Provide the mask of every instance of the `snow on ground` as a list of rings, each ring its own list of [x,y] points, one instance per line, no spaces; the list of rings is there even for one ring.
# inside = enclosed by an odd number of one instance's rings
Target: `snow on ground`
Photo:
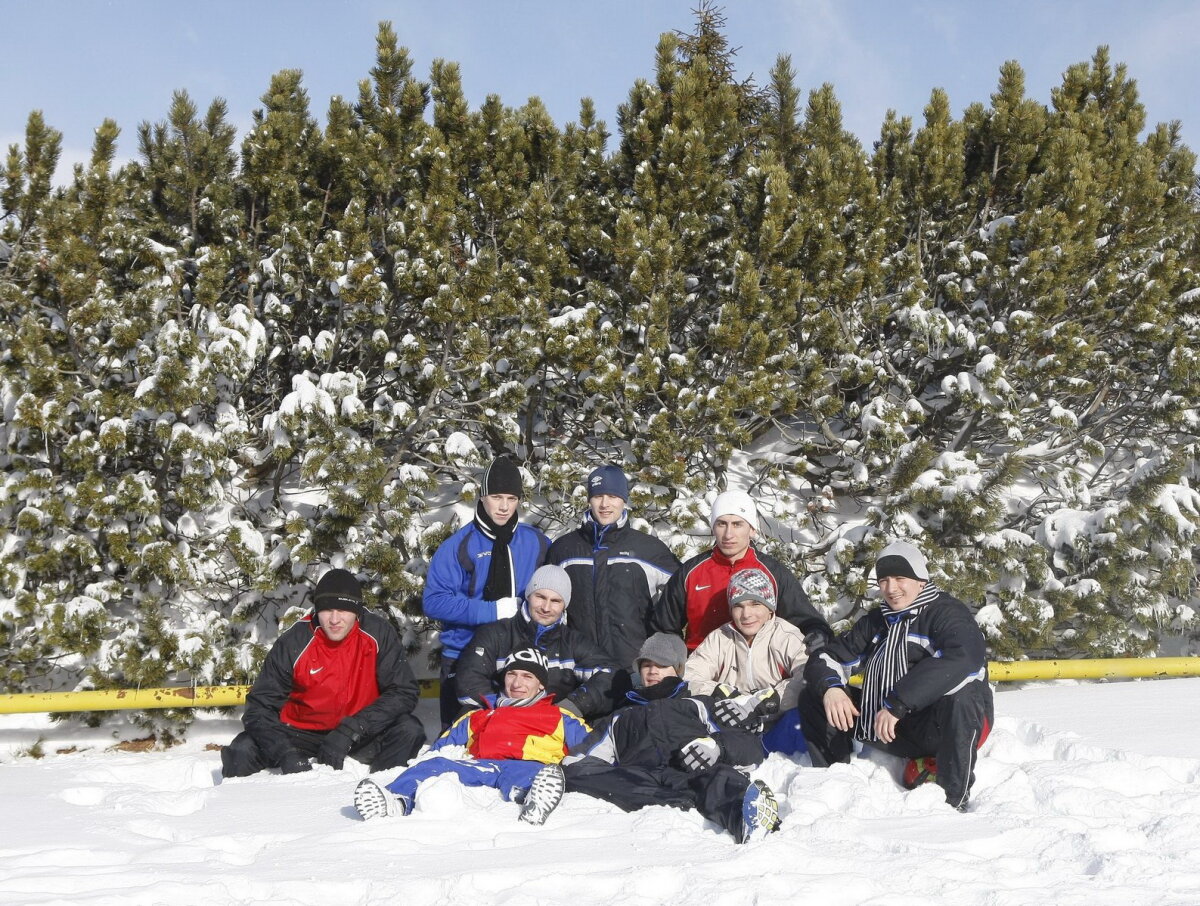
[[[1200,678],[1109,684],[1055,684],[997,691],[997,726],[984,749],[970,813],[949,810],[933,786],[906,793],[894,781],[900,762],[877,754],[824,772],[776,755],[757,771],[782,798],[782,831],[757,844],[738,846],[696,814],[658,807],[627,815],[602,802],[570,794],[542,828],[517,823],[516,807],[489,790],[467,790],[446,777],[424,785],[412,816],[362,823],[350,805],[353,786],[366,769],[352,762],[342,773],[318,765],[311,774],[269,775],[219,782],[219,754],[207,744],[228,742],[239,725],[226,717],[198,722],[185,745],[163,751],[111,752],[112,730],[60,729],[41,714],[0,717],[0,903],[7,904],[533,904],[821,904],[1000,906],[1196,906],[1200,900],[1200,731],[1191,716],[1200,697]],[[18,753],[40,736],[47,756],[38,760]]]

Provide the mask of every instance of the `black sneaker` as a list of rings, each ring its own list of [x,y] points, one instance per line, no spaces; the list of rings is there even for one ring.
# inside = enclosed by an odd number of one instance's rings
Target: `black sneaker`
[[[542,825],[560,802],[565,791],[565,776],[561,767],[557,764],[546,764],[534,777],[524,798],[519,815],[520,820],[535,825]]]

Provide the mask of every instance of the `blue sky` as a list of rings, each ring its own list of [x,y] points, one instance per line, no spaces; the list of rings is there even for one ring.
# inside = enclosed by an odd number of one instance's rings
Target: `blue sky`
[[[663,31],[690,29],[697,0],[489,0],[287,0],[153,0],[0,0],[0,16],[8,39],[0,65],[0,146],[21,141],[29,111],[41,108],[50,125],[64,133],[64,163],[87,159],[94,128],[108,116],[122,126],[121,157],[135,156],[137,123],[165,119],[173,90],[186,89],[202,110],[217,95],[228,101],[231,120],[243,133],[273,73],[288,67],[303,70],[314,116],[322,124],[331,94],[353,97],[373,64],[377,23],[391,19],[423,78],[435,57],[458,61],[472,107],[494,92],[512,107],[537,94],[560,125],[577,118],[580,97],[592,96],[600,116],[615,130],[615,112],[637,77],[652,78],[656,40]],[[1089,59],[1102,43],[1137,81],[1150,124],[1179,118],[1189,146],[1200,150],[1200,3],[1195,0],[1007,0],[889,0],[727,0],[724,10],[740,77],[754,76],[762,84],[778,54],[790,54],[802,94],[830,81],[842,105],[845,124],[869,148],[889,107],[919,122],[932,88],[946,88],[956,116],[973,101],[989,102],[1002,62],[1015,58],[1026,70],[1026,94],[1045,103],[1068,65]]]

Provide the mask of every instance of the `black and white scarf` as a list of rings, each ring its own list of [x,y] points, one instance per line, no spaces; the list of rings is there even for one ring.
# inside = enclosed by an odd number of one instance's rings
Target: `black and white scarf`
[[[855,731],[855,738],[867,742],[876,741],[875,715],[883,706],[884,699],[908,670],[909,664],[906,650],[909,623],[921,610],[935,599],[942,591],[929,581],[907,609],[897,612],[885,612],[886,636],[870,655],[865,669],[862,687],[862,696]],[[887,611],[886,602],[880,605]]]
[[[486,512],[482,501],[478,501],[474,521],[479,531],[493,542],[488,573],[482,593],[483,600],[494,601],[517,595],[512,561],[509,546],[518,524],[519,518],[515,512],[504,525],[497,525]]]

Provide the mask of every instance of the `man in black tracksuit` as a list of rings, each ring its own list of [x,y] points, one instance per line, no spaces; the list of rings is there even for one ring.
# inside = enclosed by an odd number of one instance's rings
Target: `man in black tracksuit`
[[[273,645],[248,696],[243,719],[245,730],[221,751],[223,777],[243,777],[271,767],[288,774],[311,770],[310,758],[340,770],[348,754],[376,771],[407,764],[425,742],[424,728],[413,713],[420,692],[395,629],[384,617],[364,609],[359,581],[345,569],[331,569],[324,574],[313,592],[313,613],[286,630]]]
[[[610,713],[612,709],[613,662],[590,640],[575,629],[572,584],[565,571],[557,566],[548,564],[536,569],[526,586],[525,599],[516,615],[480,626],[458,659],[456,679],[459,703],[465,709],[480,707],[485,697],[501,691],[498,672],[514,652],[533,647],[546,658],[548,669],[546,691],[554,695],[557,703],[589,721]]]
[[[853,750],[853,739],[906,759],[905,784],[911,787],[930,779],[944,789],[948,803],[962,811],[968,804],[978,748],[987,737],[994,715],[984,636],[965,605],[930,582],[926,558],[908,542],[894,542],[882,550],[875,569],[885,604],[862,617],[851,629],[812,656],[805,667],[806,688],[800,702],[803,729],[814,765],[848,761]],[[847,684],[851,673],[863,673],[861,693]]]
[[[777,802],[762,780],[753,782],[734,766],[751,767],[763,761],[763,749],[758,735],[724,728],[713,718],[713,701],[705,696],[691,696],[686,683],[679,676],[687,653],[679,637],[659,633],[646,640],[635,663],[642,685],[628,694],[629,703],[603,722],[561,763],[568,792],[582,793],[605,800],[629,812],[653,804],[695,809],[733,835],[739,843],[760,839],[778,827]]]
[[[630,665],[650,631],[649,620],[653,605],[664,585],[680,566],[677,558],[662,541],[629,525],[628,500],[630,491],[627,477],[617,465],[604,465],[593,470],[587,479],[588,507],[580,527],[556,539],[547,552],[546,563],[561,565],[570,577],[573,588],[570,621],[574,631],[584,634],[607,655],[612,663]]]

